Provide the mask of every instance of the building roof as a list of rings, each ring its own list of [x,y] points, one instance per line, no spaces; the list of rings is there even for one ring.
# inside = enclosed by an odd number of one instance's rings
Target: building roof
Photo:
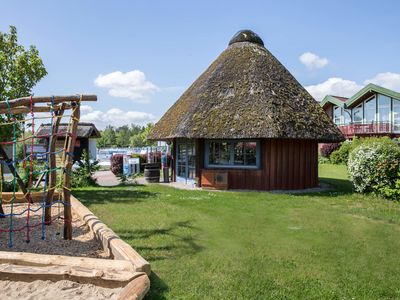
[[[330,103],[338,106],[344,107],[345,103],[347,100],[349,98],[335,96],[329,95],[328,95],[324,97],[324,98],[320,103],[320,104],[324,109],[326,105]],[[346,100],[344,100],[345,98]]]
[[[373,94],[375,93],[379,93],[393,98],[400,99],[400,93],[394,91],[374,84],[370,83],[350,98],[348,100],[346,103],[346,107],[351,107],[357,104],[361,101],[364,100],[369,97]]]
[[[148,138],[155,140],[164,140],[174,138],[207,138],[211,139],[222,138],[232,139],[245,138],[275,138],[308,139],[329,142],[334,142],[344,140],[342,134],[319,105],[280,62],[264,47],[261,38],[251,31],[241,31],[234,36],[230,42],[228,47],[184,93],[156,124]]]
[[[349,99],[346,97],[344,97],[332,95],[332,97],[333,97],[343,102],[345,102]]]
[[[377,93],[385,95],[393,98],[400,99],[400,93],[394,91],[374,84],[370,83],[363,88],[350,98],[335,96],[328,95],[324,97],[320,104],[324,109],[329,103],[346,108],[351,108],[357,105],[362,101],[367,99],[373,95]]]
[[[100,138],[101,136],[100,132],[98,130],[93,123],[79,123],[77,129],[77,138]],[[51,128],[51,124],[41,124],[36,133],[36,135],[41,136],[49,135],[50,133]],[[58,133],[61,135],[67,132],[68,126],[68,124],[63,123],[59,125],[59,128]]]

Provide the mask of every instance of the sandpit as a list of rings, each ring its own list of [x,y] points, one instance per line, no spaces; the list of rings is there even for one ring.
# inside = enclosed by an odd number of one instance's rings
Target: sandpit
[[[56,219],[53,224],[45,227],[45,240],[41,240],[42,234],[42,227],[38,226],[30,229],[30,242],[26,243],[26,228],[21,231],[13,233],[13,247],[8,247],[9,233],[0,232],[0,251],[19,252],[26,252],[42,254],[52,254],[74,256],[100,258],[107,258],[106,254],[90,229],[74,212],[73,214],[73,238],[70,242],[63,239],[63,219]],[[118,295],[122,288],[107,288],[91,284],[84,284],[66,280],[54,282],[46,280],[37,280],[30,282],[4,280],[0,276],[0,289],[2,292],[2,296],[12,299],[40,300],[45,299],[117,299]],[[13,217],[13,228],[20,228],[26,225],[26,214]],[[36,212],[30,212],[30,224],[32,225],[41,223],[42,212],[40,209]],[[8,229],[10,225],[10,218],[1,218],[0,223],[0,229]],[[19,213],[27,208],[27,204],[14,204],[13,213]],[[54,206],[52,210],[52,215],[55,219],[59,214],[63,215],[63,208]],[[10,213],[10,205],[2,205],[5,213]],[[31,204],[32,211],[40,208],[39,204]]]
[[[21,231],[13,233],[13,246],[10,248],[8,244],[9,240],[9,233],[4,232],[0,232],[0,251],[25,252],[44,254],[51,254],[98,258],[107,258],[106,254],[90,229],[74,212],[73,215],[73,238],[71,241],[63,239],[63,219],[58,219],[54,220],[52,225],[45,225],[45,240],[42,240],[42,228],[40,224],[42,222],[42,211],[40,208],[38,211],[30,213],[30,225],[39,224],[39,226],[30,229],[30,242],[26,243],[26,228]],[[13,228],[20,228],[26,225],[26,213],[22,215],[13,217]],[[13,208],[13,213],[19,214],[27,208],[27,203],[22,204],[16,203]],[[0,229],[9,229],[10,223],[10,218],[2,218],[0,221]],[[52,217],[56,219],[59,214],[63,215],[63,208],[55,206],[52,209]],[[10,205],[3,205],[4,213],[9,213],[11,208]],[[31,205],[32,210],[37,210],[41,206],[35,203]]]
[[[71,195],[72,213],[72,240],[63,240],[63,207],[54,205],[52,211],[53,224],[44,226],[46,239],[42,240],[42,210],[40,205],[36,203],[32,204],[29,220],[30,230],[30,240],[27,244],[27,216],[25,211],[27,207],[27,203],[15,203],[13,207],[13,214],[18,214],[12,218],[12,227],[15,231],[12,235],[13,246],[9,247],[10,234],[6,232],[0,232],[0,288],[1,294],[9,299],[20,299],[24,300],[43,299],[143,299],[150,286],[149,275],[151,271],[149,263],[145,260],[129,245],[121,239],[78,200]],[[0,218],[0,230],[10,230],[10,217]],[[3,203],[4,214],[9,214],[11,210],[11,205]]]

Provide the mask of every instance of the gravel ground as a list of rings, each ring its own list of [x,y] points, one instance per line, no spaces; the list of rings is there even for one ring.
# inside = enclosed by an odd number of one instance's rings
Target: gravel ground
[[[42,229],[41,225],[30,229],[30,242],[26,243],[27,231],[25,227],[22,231],[12,233],[13,247],[8,246],[10,236],[9,233],[0,232],[0,251],[8,251],[27,252],[45,254],[52,254],[76,256],[100,258],[107,258],[104,252],[87,225],[73,213],[73,238],[70,242],[63,239],[63,219],[55,220],[52,225],[45,226],[45,239],[42,241]],[[20,216],[13,216],[12,223],[14,229],[23,228],[26,224],[27,212]],[[42,210],[30,213],[30,225],[40,224],[42,219]],[[10,223],[10,218],[2,218],[0,221],[0,229],[9,229]],[[19,213],[27,208],[27,204],[14,204],[13,213]],[[59,211],[56,204],[52,210],[52,216],[56,217],[59,212],[63,215],[62,206]],[[10,212],[10,205],[3,204],[3,208],[6,214]],[[30,208],[35,209],[40,208],[38,204],[32,204]]]
[[[115,186],[119,184],[120,183],[118,179],[111,171],[107,170],[108,171],[99,171],[94,174],[96,175],[94,175],[97,180],[97,183],[101,186]]]

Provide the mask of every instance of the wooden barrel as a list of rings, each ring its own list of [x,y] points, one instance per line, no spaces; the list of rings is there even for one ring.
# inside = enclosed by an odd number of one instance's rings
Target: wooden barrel
[[[147,163],[145,164],[144,165],[144,176],[146,181],[150,183],[159,183],[160,179],[160,164],[158,163]]]

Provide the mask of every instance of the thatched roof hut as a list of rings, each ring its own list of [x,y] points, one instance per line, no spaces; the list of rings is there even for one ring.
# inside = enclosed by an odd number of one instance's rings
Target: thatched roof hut
[[[229,46],[186,91],[158,122],[148,138],[162,140],[176,138],[274,138],[311,139],[323,142],[337,142],[343,139],[341,133],[328,117],[320,106],[290,73],[263,45],[261,38],[251,31],[239,31],[229,42]]]
[[[230,41],[228,47],[184,93],[159,121],[149,136],[150,139],[173,141],[176,147],[174,155],[176,159],[175,176],[186,175],[185,182],[192,177],[200,186],[213,179],[205,178],[205,174],[219,172],[223,169],[229,182],[227,186],[231,188],[272,189],[287,189],[309,187],[317,185],[317,142],[338,142],[343,140],[343,136],[320,106],[290,73],[265,47],[261,38],[252,31],[244,30],[237,33]],[[242,163],[243,159],[236,160],[238,153],[253,153],[255,158],[247,160],[255,164]],[[241,144],[246,141],[254,143],[253,152]],[[194,158],[188,158],[188,148],[192,148]],[[196,164],[191,166],[186,161],[195,159]],[[300,182],[294,177],[305,177],[304,182]],[[294,165],[300,160],[303,165],[298,167]],[[241,176],[250,178],[247,184]],[[180,151],[180,144],[184,145],[184,150]],[[288,182],[284,182],[289,172]],[[194,168],[193,174],[187,171]],[[218,160],[214,157],[225,157]]]

